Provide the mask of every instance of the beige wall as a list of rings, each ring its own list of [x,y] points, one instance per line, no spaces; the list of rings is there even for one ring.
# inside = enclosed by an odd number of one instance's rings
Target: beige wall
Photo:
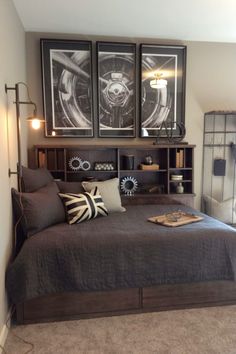
[[[0,116],[1,120],[0,139],[0,177],[1,185],[0,189],[1,193],[0,204],[0,334],[3,325],[6,319],[8,308],[5,290],[5,271],[10,257],[12,246],[12,221],[10,188],[16,186],[16,177],[8,178],[8,168],[10,167],[15,171],[16,163],[16,155],[15,114],[15,108],[12,103],[14,96],[11,92],[8,100],[4,87],[5,83],[12,85],[19,81],[26,81],[25,52],[25,34],[22,26],[11,0],[0,0],[0,43],[1,47],[0,64]],[[24,160],[26,160],[26,150],[24,147]],[[26,142],[24,138],[23,145],[26,146]]]
[[[185,140],[193,144],[197,145],[195,156],[195,191],[197,195],[195,205],[198,209],[200,206],[201,183],[203,119],[204,112],[215,109],[226,109],[228,110],[236,108],[236,44],[230,44],[199,42],[175,42],[175,44],[187,44],[187,73],[186,96],[186,121],[187,135]],[[40,38],[45,38],[78,39],[124,41],[138,43],[173,43],[173,41],[129,38],[124,38],[104,37],[71,35],[39,33],[27,33],[26,37],[27,59],[27,76],[32,95],[37,102],[40,114],[43,115],[42,98],[41,68],[40,59],[40,47],[39,42]],[[91,144],[107,144],[116,142],[117,144],[126,143],[125,139],[121,140],[99,139],[69,139],[64,138],[52,139],[44,137],[43,129],[40,131],[32,131],[29,137],[29,146],[36,144],[47,143],[56,144]],[[130,139],[129,143],[133,142],[152,143],[152,140],[134,139]]]

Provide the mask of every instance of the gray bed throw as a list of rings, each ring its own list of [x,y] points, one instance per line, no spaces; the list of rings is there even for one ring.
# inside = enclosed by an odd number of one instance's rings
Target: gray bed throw
[[[64,223],[53,226],[38,233],[26,240],[20,252],[8,269],[6,279],[7,289],[13,303],[19,303],[43,295],[71,291],[82,291],[105,290],[120,288],[145,287],[161,284],[194,282],[216,280],[234,280],[236,272],[236,231],[232,228],[205,215],[203,221],[175,228],[170,228],[148,222],[147,218],[180,209],[184,211],[197,213],[193,209],[182,206],[139,205],[127,207],[126,213],[114,213],[105,218],[99,218],[87,221],[81,224],[71,225]]]

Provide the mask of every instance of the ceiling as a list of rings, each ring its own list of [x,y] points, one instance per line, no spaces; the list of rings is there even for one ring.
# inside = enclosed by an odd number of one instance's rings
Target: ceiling
[[[126,36],[127,37],[156,38],[185,40],[204,41],[231,42],[236,42],[236,0],[13,0],[18,13],[26,31],[69,33],[93,35]]]

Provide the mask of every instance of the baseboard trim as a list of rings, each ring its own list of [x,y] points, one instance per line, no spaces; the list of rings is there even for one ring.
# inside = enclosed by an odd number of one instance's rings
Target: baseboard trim
[[[0,344],[3,348],[4,347],[8,334],[8,329],[6,325],[7,324],[4,324],[0,333]],[[2,353],[3,352],[0,346],[0,353]]]
[[[11,325],[11,320],[12,319],[8,320],[8,325],[7,323],[3,325],[3,326],[0,332],[0,344],[3,348],[4,347],[9,331],[9,329]],[[7,316],[7,319],[9,319],[11,315],[11,308]],[[0,354],[2,354],[2,350],[0,347]]]

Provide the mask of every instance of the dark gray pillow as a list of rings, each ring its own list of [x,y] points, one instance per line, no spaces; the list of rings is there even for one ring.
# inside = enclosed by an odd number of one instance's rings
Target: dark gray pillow
[[[33,193],[20,193],[13,189],[13,197],[14,201],[17,206],[18,210],[17,214],[20,215],[19,208],[23,209],[21,221],[22,228],[27,237],[31,236],[40,231],[50,226],[58,223],[65,222],[65,213],[63,205],[59,196],[58,195],[59,190],[55,182],[51,182],[46,186],[40,189]]]
[[[36,169],[32,169],[22,166],[22,191],[25,192],[33,192],[45,186],[49,183],[53,181],[53,177],[49,171],[47,169],[43,168]]]
[[[56,181],[58,187],[61,193],[72,193],[77,194],[85,192],[82,186],[81,182],[72,182]]]

